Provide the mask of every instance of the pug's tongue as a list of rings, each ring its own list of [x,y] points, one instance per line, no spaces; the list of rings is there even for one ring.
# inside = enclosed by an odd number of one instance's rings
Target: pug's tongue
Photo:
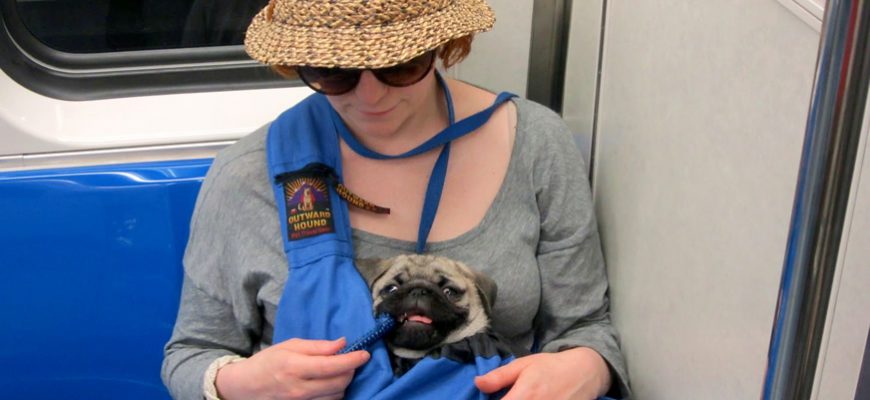
[[[429,325],[433,322],[432,321],[431,319],[421,315],[411,315],[405,320],[407,321],[411,321]]]

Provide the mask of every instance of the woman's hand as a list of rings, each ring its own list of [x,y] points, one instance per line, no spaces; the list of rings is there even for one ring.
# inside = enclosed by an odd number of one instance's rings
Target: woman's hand
[[[243,361],[226,365],[218,371],[215,382],[220,398],[226,400],[245,399],[340,399],[353,377],[355,369],[366,363],[371,356],[365,351],[358,351],[341,355],[335,355],[345,344],[344,338],[333,341],[291,339],[264,349]]]
[[[544,399],[552,400],[561,399],[594,399],[605,394],[609,388],[611,378],[606,362],[597,352],[589,348],[579,347],[556,353],[539,353],[520,358],[475,379],[476,386],[485,393],[493,393],[503,388],[513,385],[502,400],[508,400],[529,399],[527,400]]]

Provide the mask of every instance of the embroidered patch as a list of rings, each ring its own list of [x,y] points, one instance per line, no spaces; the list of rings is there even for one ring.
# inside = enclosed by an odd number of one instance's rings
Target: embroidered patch
[[[289,240],[297,240],[310,237],[335,232],[328,187],[322,177],[297,177],[284,183],[284,191],[287,214],[287,227]]]

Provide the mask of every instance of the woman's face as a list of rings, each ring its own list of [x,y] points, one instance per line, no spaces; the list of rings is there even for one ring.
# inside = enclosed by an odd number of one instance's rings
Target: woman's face
[[[433,67],[422,80],[412,85],[404,87],[395,87],[382,83],[369,71],[364,71],[357,86],[349,92],[341,95],[327,96],[328,100],[351,130],[360,140],[371,139],[375,140],[393,138],[400,135],[422,118],[428,117],[426,111],[428,106],[436,113],[435,100],[438,96]]]

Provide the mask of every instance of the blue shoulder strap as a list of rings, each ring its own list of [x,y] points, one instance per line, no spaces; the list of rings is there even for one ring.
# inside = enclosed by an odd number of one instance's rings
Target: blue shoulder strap
[[[396,159],[410,157],[421,154],[441,146],[442,150],[433,168],[427,187],[418,233],[416,252],[421,253],[425,252],[426,243],[439,205],[447,170],[451,141],[461,137],[474,131],[487,122],[496,109],[502,104],[516,95],[504,91],[498,95],[491,106],[456,123],[452,97],[448,87],[442,76],[436,71],[438,82],[444,93],[448,109],[449,126],[432,138],[413,149],[399,155],[387,155],[376,152],[366,147],[353,136],[350,132],[336,111],[331,112],[332,120],[341,137],[353,151],[365,157],[375,159]]]
[[[316,93],[281,115],[270,127],[266,147],[269,174],[273,179],[273,190],[281,222],[284,249],[289,264],[288,277],[276,312],[273,339],[275,343],[292,338],[317,339],[334,339],[345,336],[351,343],[376,328],[369,289],[354,265],[348,206],[343,197],[339,195],[341,177],[340,134],[351,144],[355,141],[324,96]],[[356,371],[352,382],[345,394],[348,399],[396,400],[405,398],[423,383],[450,378],[445,390],[455,394],[460,386],[468,395],[460,398],[479,399],[486,398],[473,386],[473,377],[510,361],[512,357],[494,353],[459,361],[447,356],[422,362],[403,377],[394,377],[388,352],[382,341],[378,341],[368,348],[372,356],[368,363]],[[495,105],[482,112],[452,125],[415,151],[419,153],[440,146],[444,146],[429,183],[424,209],[419,243],[424,245],[436,211],[445,176],[450,141],[477,128],[485,122],[495,109]],[[441,399],[446,392],[432,392],[426,399]],[[503,102],[512,95],[499,95],[499,102]]]

